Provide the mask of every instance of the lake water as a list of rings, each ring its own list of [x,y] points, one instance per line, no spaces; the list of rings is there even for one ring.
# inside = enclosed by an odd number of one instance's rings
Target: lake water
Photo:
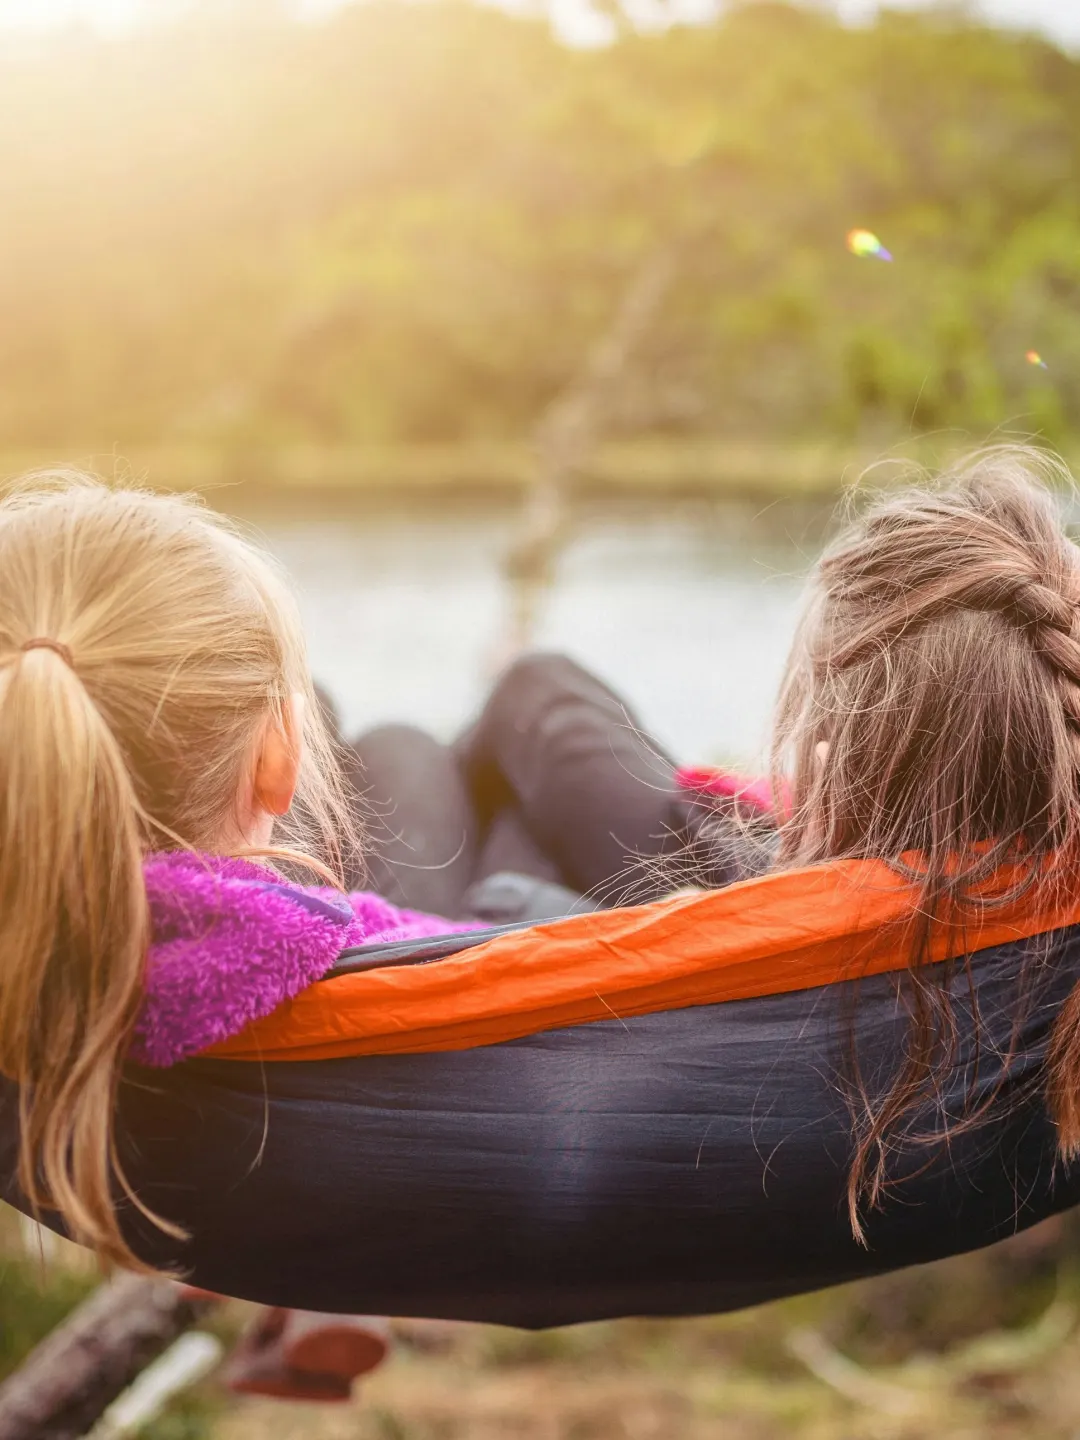
[[[804,576],[820,547],[829,511],[813,504],[698,501],[594,504],[579,510],[537,619],[535,646],[565,651],[594,669],[628,699],[645,725],[682,760],[732,759],[751,764],[761,756],[771,706],[792,634]],[[498,663],[508,628],[508,594],[500,566],[518,519],[513,507],[419,500],[404,506],[380,502],[242,509],[241,515],[289,568],[299,590],[313,668],[337,700],[349,733],[382,721],[407,719],[449,739],[478,703]]]

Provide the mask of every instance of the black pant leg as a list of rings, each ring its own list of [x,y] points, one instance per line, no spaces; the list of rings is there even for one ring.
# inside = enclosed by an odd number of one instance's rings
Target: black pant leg
[[[351,885],[366,885],[394,903],[451,919],[460,916],[464,893],[474,878],[479,828],[466,783],[453,751],[421,730],[407,725],[386,725],[365,733],[346,750],[351,777],[362,800],[362,812],[367,838],[367,870],[363,876],[350,877]]]
[[[661,862],[686,847],[681,825],[685,808],[675,783],[673,762],[643,730],[618,695],[574,662],[559,655],[533,655],[515,662],[499,679],[481,715],[457,747],[479,809],[491,818],[510,805],[517,811],[536,846],[556,863],[564,884],[614,903],[642,901],[673,888],[672,872]]]
[[[546,883],[562,884],[563,878],[559,865],[537,845],[516,806],[507,805],[496,812],[487,826],[480,846],[476,869],[476,878],[479,882],[494,874],[510,872]]]

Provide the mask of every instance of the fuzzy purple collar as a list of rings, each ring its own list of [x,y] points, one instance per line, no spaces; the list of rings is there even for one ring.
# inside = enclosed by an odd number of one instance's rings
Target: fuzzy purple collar
[[[144,1002],[135,1029],[129,1058],[148,1066],[170,1066],[238,1033],[325,975],[346,947],[388,940],[420,938],[465,927],[428,915],[402,910],[366,891],[346,896],[324,887],[288,885],[263,866],[250,861],[173,852],[152,855],[144,865],[152,929]]]

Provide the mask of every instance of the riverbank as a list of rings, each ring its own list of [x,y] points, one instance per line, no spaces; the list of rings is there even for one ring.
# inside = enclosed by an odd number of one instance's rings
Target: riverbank
[[[0,475],[13,478],[31,469],[65,464],[88,468],[107,477],[133,478],[162,488],[210,492],[235,486],[287,495],[314,492],[340,496],[348,494],[512,497],[524,493],[535,479],[535,455],[528,443],[479,443],[370,446],[239,446],[231,448],[190,445],[107,447],[67,445],[0,452]],[[906,440],[876,449],[823,442],[792,445],[647,436],[600,445],[578,476],[576,490],[584,495],[830,497],[856,484],[868,471],[881,483],[913,462],[935,467],[976,443],[968,437],[950,435]]]

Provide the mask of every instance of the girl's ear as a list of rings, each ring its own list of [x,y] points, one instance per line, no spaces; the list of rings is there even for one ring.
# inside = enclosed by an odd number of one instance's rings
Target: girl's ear
[[[303,749],[302,739],[304,698],[301,693],[291,695],[286,714],[286,726],[284,730],[272,723],[266,726],[256,764],[253,786],[253,798],[256,805],[269,814],[280,817],[287,813],[292,803],[297,786]]]

